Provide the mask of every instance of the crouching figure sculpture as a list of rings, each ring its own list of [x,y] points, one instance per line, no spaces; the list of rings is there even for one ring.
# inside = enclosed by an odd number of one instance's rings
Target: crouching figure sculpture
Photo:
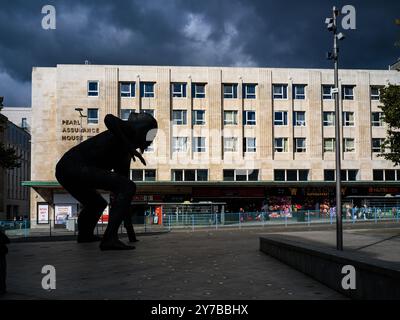
[[[133,196],[136,192],[136,184],[129,178],[131,158],[135,161],[135,156],[146,166],[146,162],[141,155],[152,142],[157,132],[157,122],[150,114],[142,113],[131,113],[127,122],[107,113],[104,120],[107,130],[75,146],[65,153],[56,166],[56,177],[59,183],[76,199],[81,203],[83,207],[78,216],[78,242],[89,242],[101,240],[93,234],[98,221],[107,205],[107,203],[97,190],[105,190],[114,193],[114,199],[111,203],[109,221],[100,244],[100,250],[125,250],[134,249],[134,246],[128,246],[118,239],[118,230],[123,220],[127,221],[131,218],[126,216],[130,212],[129,208]]]

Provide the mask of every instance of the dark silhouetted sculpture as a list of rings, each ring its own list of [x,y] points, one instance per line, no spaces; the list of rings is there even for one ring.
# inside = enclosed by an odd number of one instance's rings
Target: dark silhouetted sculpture
[[[137,186],[129,178],[131,159],[139,158],[142,163],[147,165],[141,154],[152,143],[157,131],[157,122],[150,114],[142,113],[131,113],[127,122],[108,113],[104,120],[107,130],[83,142],[67,151],[57,164],[56,169],[56,177],[60,184],[75,198],[84,206],[78,216],[78,242],[89,242],[101,240],[93,234],[98,221],[107,205],[106,201],[97,190],[104,190],[112,192],[114,196],[110,206],[110,214],[108,224],[100,244],[101,250],[126,250],[136,248],[127,245],[118,239],[118,230],[123,220],[128,231],[129,240],[135,241],[136,237],[132,226],[130,205]]]

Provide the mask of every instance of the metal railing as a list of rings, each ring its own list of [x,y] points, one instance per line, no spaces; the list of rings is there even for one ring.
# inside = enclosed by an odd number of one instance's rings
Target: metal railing
[[[215,213],[211,214],[187,213],[172,214],[164,215],[162,221],[153,216],[145,216],[141,223],[134,224],[135,231],[138,233],[144,233],[166,231],[170,231],[176,229],[188,229],[192,230],[208,228],[216,229],[223,228],[234,228],[239,229],[249,227],[266,227],[275,225],[286,226],[299,225],[332,224],[336,223],[335,211],[325,212],[310,210],[300,210],[298,211],[244,212],[234,213]],[[0,221],[0,229],[4,231],[10,237],[60,236],[71,235],[78,235],[77,218],[66,220],[65,225],[55,225],[53,220],[45,224],[37,224],[36,222],[27,220],[17,221]],[[400,207],[386,208],[374,208],[349,209],[344,209],[342,215],[343,223],[350,223],[371,222],[375,223],[384,222],[400,222]],[[100,223],[96,225],[95,234],[102,235],[107,226],[107,223]],[[125,228],[122,223],[118,233],[125,234]]]

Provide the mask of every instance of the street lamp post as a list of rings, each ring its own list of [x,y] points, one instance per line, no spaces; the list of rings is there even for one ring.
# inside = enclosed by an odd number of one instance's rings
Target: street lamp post
[[[338,76],[338,40],[343,40],[345,36],[341,33],[337,33],[337,17],[339,14],[339,10],[334,6],[332,12],[333,10],[332,18],[326,18],[325,22],[329,31],[333,32],[334,39],[333,44],[333,52],[328,52],[327,58],[334,61],[334,87],[331,92],[334,94],[335,102],[335,123],[336,165],[336,230],[337,250],[343,251],[343,237],[342,214],[341,187],[341,154],[340,117],[340,105],[339,103],[340,95]]]
[[[80,116],[80,142],[78,143],[82,142],[83,137],[82,134],[82,118],[88,117],[86,116],[88,115],[83,115],[82,113],[83,109],[81,108],[75,108],[75,111],[78,111]]]

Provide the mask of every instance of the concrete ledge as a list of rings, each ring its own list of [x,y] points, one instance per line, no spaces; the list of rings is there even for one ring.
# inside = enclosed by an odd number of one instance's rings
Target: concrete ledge
[[[303,243],[285,238],[279,235],[270,235],[260,238],[260,250],[265,253],[308,275],[329,287],[353,299],[400,299],[400,267],[398,263],[387,262],[370,258],[363,254],[349,251],[340,252],[332,248],[320,247],[307,243]],[[342,279],[347,275],[341,273],[342,269],[346,265],[351,265],[355,268],[356,274],[356,289],[343,290],[342,286]]]

